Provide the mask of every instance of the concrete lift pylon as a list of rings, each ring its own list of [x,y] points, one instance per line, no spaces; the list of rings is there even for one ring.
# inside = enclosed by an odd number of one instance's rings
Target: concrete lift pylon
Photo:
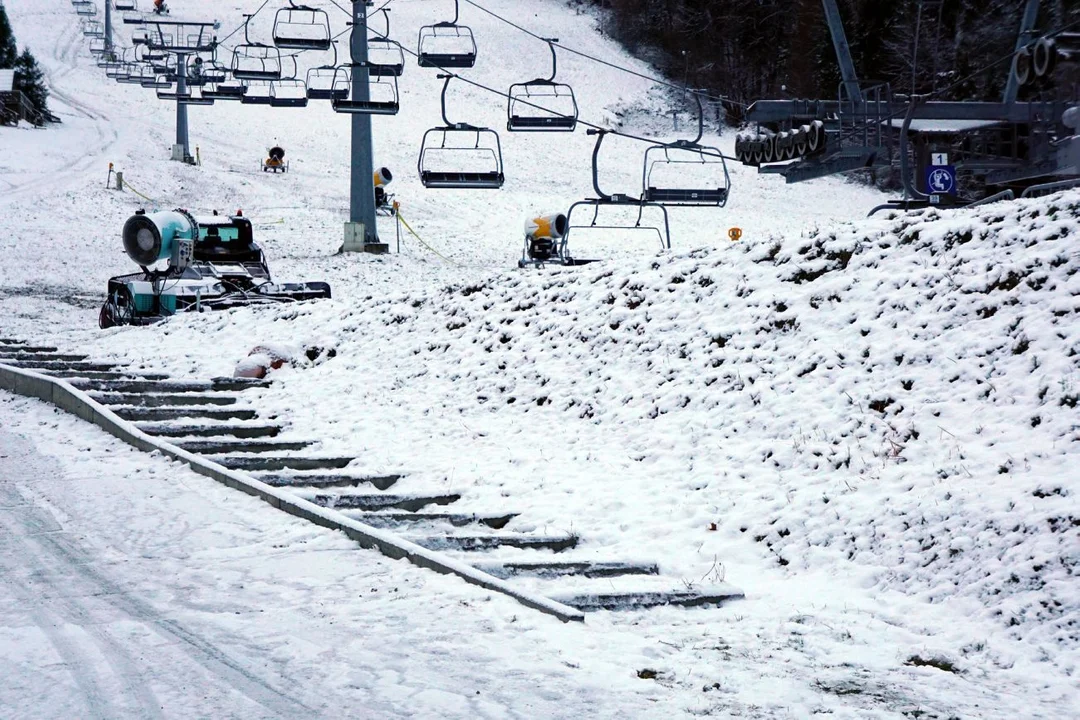
[[[370,113],[352,113],[351,118],[351,148],[350,213],[349,220],[344,227],[344,241],[340,252],[365,252],[377,254],[388,253],[389,245],[378,240],[373,175],[374,171],[372,125]],[[352,30],[350,34],[351,82],[351,100],[358,102],[370,101],[370,72],[367,64],[368,58],[367,9],[374,4],[369,0],[352,0]]]

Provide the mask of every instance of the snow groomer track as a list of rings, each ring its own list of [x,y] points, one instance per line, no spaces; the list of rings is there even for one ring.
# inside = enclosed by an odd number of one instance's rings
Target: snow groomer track
[[[269,381],[226,378],[207,380],[176,380],[162,375],[138,374],[118,365],[89,361],[85,355],[0,337],[0,389],[42,399],[95,424],[142,451],[158,451],[191,466],[197,472],[258,497],[286,512],[343,532],[362,545],[441,573],[455,574],[469,582],[512,596],[522,604],[566,620],[584,620],[583,611],[637,609],[660,605],[716,605],[744,595],[728,584],[689,588],[679,580],[662,576],[656,562],[597,557],[583,537],[512,531],[519,512],[473,513],[459,507],[460,493],[425,487],[422,479],[402,474],[364,475],[357,458],[319,454],[317,442],[304,438],[302,429],[261,417],[246,391],[267,385]]]

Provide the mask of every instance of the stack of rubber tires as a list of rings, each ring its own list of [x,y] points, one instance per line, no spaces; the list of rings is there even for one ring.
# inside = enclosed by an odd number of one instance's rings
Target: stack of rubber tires
[[[1020,88],[1042,83],[1052,77],[1059,62],[1075,62],[1080,60],[1080,33],[1063,33],[1054,37],[1042,37],[1017,51],[1014,56],[1012,70]]]
[[[751,134],[741,134],[737,136],[735,144],[735,154],[737,159],[744,164],[753,166],[790,160],[820,153],[826,149],[827,139],[824,124],[821,120],[814,120],[808,124],[775,133],[767,130]]]

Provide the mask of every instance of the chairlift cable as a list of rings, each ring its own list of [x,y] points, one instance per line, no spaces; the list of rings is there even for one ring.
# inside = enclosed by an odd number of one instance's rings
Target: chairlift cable
[[[559,43],[559,47],[569,52],[607,66],[682,92],[700,96],[707,100],[734,104],[743,107],[748,107],[748,105],[722,96],[713,96],[703,92],[697,91],[635,71],[629,68],[612,63]],[[546,38],[523,27],[503,17],[471,0],[462,0],[465,2],[490,15],[498,20],[515,28],[522,32],[542,41],[547,42]]]
[[[579,118],[578,123],[593,129],[617,136],[654,145],[659,141],[655,138],[649,138],[608,128]],[[441,67],[436,67],[440,71],[477,88],[496,95],[507,100],[513,99],[509,93],[493,88],[449,70]],[[563,117],[569,117],[528,101],[518,99],[517,101],[532,108],[546,112],[554,116]],[[720,153],[702,152],[703,157],[715,157],[727,160],[738,161],[735,157]],[[402,45],[402,49],[414,57],[418,56],[416,52]],[[373,33],[383,39],[392,39],[372,29]],[[691,93],[701,98],[702,93]]]

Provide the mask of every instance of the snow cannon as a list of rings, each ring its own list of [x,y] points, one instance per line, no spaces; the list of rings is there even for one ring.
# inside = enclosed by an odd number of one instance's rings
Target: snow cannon
[[[567,216],[562,213],[555,213],[531,218],[525,222],[525,256],[532,264],[539,264],[561,256],[560,249],[560,242],[566,234],[568,223]]]
[[[198,224],[190,214],[183,210],[178,209],[171,211],[162,211],[148,214],[143,210],[138,211],[126,221],[122,231],[122,238],[125,251],[132,261],[143,268],[153,265],[161,260],[169,259],[171,265],[183,268],[191,257],[198,232]]]
[[[263,251],[254,241],[252,221],[238,213],[230,216],[216,214],[196,217],[183,209],[146,214],[142,209],[126,221],[122,234],[124,248],[129,257],[141,267],[141,272],[109,278],[107,298],[99,313],[99,327],[106,328],[125,324],[144,325],[158,322],[181,311],[204,311],[259,304],[271,304],[331,297],[330,286],[325,282],[282,283],[273,281]],[[169,264],[163,269],[153,267],[166,258]]]
[[[393,176],[390,170],[385,167],[383,167],[376,170],[373,174],[373,181],[376,188],[384,187],[393,181]]]
[[[393,215],[395,211],[391,202],[392,194],[387,193],[386,186],[393,180],[393,176],[389,168],[382,167],[375,170],[373,174],[373,181],[376,213],[389,216]]]

